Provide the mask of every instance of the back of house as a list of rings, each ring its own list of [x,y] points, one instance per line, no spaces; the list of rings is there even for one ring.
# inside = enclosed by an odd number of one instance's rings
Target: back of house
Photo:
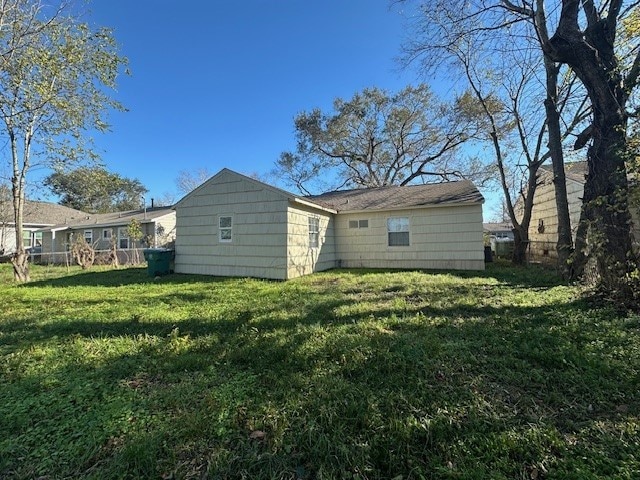
[[[284,280],[336,267],[448,269],[480,270],[484,268],[484,257],[482,231],[482,196],[470,181],[403,187],[387,187],[330,192],[322,195],[301,197],[224,168],[176,204],[176,272],[222,276],[253,277]]]
[[[336,257],[339,266],[349,268],[380,268],[480,270],[484,269],[482,210],[483,197],[470,180],[435,184],[370,188],[331,192],[307,198],[335,209]]]

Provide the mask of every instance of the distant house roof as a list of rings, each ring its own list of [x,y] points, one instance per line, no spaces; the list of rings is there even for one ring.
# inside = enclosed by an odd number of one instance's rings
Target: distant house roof
[[[36,226],[43,227],[71,221],[84,217],[88,214],[84,212],[58,204],[48,202],[25,200],[23,224],[30,226]],[[0,201],[0,222],[10,223],[14,223],[13,204],[10,198],[9,201]]]
[[[371,210],[384,210],[430,206],[476,203],[481,203],[485,200],[482,195],[471,181],[463,180],[452,182],[405,186],[391,186],[372,188],[366,188],[328,192],[323,194],[303,197],[311,202],[326,206],[340,212]]]
[[[497,223],[483,223],[483,230],[490,233],[495,232],[511,232],[513,228],[512,224],[509,222],[499,222]]]
[[[62,230],[66,228],[72,229],[86,227],[95,227],[120,226],[129,224],[134,219],[142,223],[150,222],[156,219],[174,212],[173,207],[158,207],[126,211],[100,214],[85,214],[81,217],[68,222],[57,224],[47,229],[52,230]]]
[[[585,177],[588,172],[588,167],[586,161],[577,161],[575,162],[569,162],[565,163],[565,176],[570,179],[579,183],[585,184]],[[552,165],[544,165],[540,167],[544,171],[553,175],[553,169]]]

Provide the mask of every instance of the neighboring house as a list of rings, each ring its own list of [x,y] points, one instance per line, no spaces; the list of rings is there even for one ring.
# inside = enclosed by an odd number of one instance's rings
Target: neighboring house
[[[551,165],[543,165],[539,171],[539,184],[536,191],[529,230],[529,260],[546,263],[557,261],[556,245],[557,241],[558,221],[557,210],[555,198],[555,188],[553,182],[553,171]],[[565,163],[565,170],[567,193],[572,232],[574,241],[580,217],[587,165],[585,161]],[[634,226],[634,232],[636,243],[640,238],[640,223],[637,208],[631,208]]]
[[[224,168],[177,203],[175,272],[226,276],[257,277],[284,280],[336,267],[483,270],[484,266],[482,219],[483,196],[470,181],[398,187],[386,187],[332,192],[317,196],[301,197]]]
[[[505,239],[514,240],[513,227],[510,222],[500,222],[496,223],[483,223],[483,230],[486,235],[494,237],[498,239]]]
[[[498,223],[483,223],[483,229],[485,237],[485,243],[490,246],[491,250],[496,257],[503,258],[511,258],[514,247],[514,237],[513,228],[511,222],[502,222]]]
[[[68,222],[55,225],[41,230],[42,236],[42,262],[49,263],[63,263],[69,260],[68,254],[71,245],[77,236],[81,236],[99,252],[109,251],[114,245],[120,263],[136,263],[142,260],[139,249],[149,247],[163,247],[172,246],[175,239],[175,231],[176,215],[172,207],[157,207],[129,211],[99,214],[85,214],[81,217]],[[136,241],[129,237],[128,227],[134,219],[140,223],[143,239]]]
[[[23,223],[23,243],[26,249],[30,250],[41,246],[42,238],[41,229],[58,223],[62,223],[87,216],[84,212],[54,203],[25,200]],[[16,237],[13,206],[11,199],[0,201],[0,256],[8,256],[16,251]]]

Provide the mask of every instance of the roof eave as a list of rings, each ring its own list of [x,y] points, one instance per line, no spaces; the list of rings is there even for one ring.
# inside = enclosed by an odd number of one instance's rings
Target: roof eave
[[[392,207],[382,208],[370,208],[354,210],[338,210],[336,214],[360,214],[374,212],[390,212],[404,210],[418,210],[434,208],[439,208],[457,206],[471,206],[484,204],[485,200],[483,198],[476,201],[464,202],[452,202],[448,203],[446,202],[434,204]]]
[[[338,211],[306,200],[304,200],[298,197],[289,197],[290,201],[304,206],[324,211],[328,213],[335,214],[339,213]]]

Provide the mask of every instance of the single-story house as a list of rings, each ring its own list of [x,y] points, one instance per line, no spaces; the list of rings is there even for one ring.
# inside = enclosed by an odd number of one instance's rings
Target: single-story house
[[[497,257],[506,258],[510,258],[512,255],[514,247],[514,234],[512,224],[511,222],[494,222],[492,223],[484,223],[483,228],[485,239],[485,244],[489,245],[493,254]]]
[[[482,214],[483,197],[470,181],[407,186],[394,186],[331,192],[314,196],[298,196],[225,168],[176,203],[176,241],[175,272],[182,273],[265,278],[283,280],[337,267],[358,268],[447,269],[484,270]]]
[[[109,251],[114,245],[120,263],[136,263],[142,260],[139,249],[149,247],[172,247],[175,237],[176,212],[170,207],[152,207],[135,210],[100,214],[85,214],[81,217],[40,230],[42,237],[42,256],[41,261],[47,263],[63,263],[69,260],[68,255],[73,239],[80,235],[99,253]],[[137,240],[130,238],[129,229],[133,219],[140,224],[142,238]]]
[[[483,223],[483,230],[485,235],[497,238],[498,239],[505,239],[514,240],[513,226],[512,226],[511,222],[492,222],[490,223]]]
[[[23,243],[26,249],[30,250],[36,247],[41,247],[42,237],[41,229],[47,227],[81,218],[88,215],[81,211],[61,205],[48,202],[25,200],[23,214]],[[13,205],[11,198],[0,200],[0,256],[7,256],[13,254],[16,249],[16,236]]]
[[[558,224],[557,208],[555,198],[555,187],[553,181],[554,176],[552,165],[542,165],[539,171],[539,183],[536,191],[529,230],[529,260],[546,263],[557,261],[557,253],[556,249]],[[586,161],[579,161],[565,163],[565,175],[570,219],[574,242],[580,218],[585,183],[588,170]],[[630,208],[634,222],[634,233],[636,242],[640,240],[640,223],[637,208]]]

